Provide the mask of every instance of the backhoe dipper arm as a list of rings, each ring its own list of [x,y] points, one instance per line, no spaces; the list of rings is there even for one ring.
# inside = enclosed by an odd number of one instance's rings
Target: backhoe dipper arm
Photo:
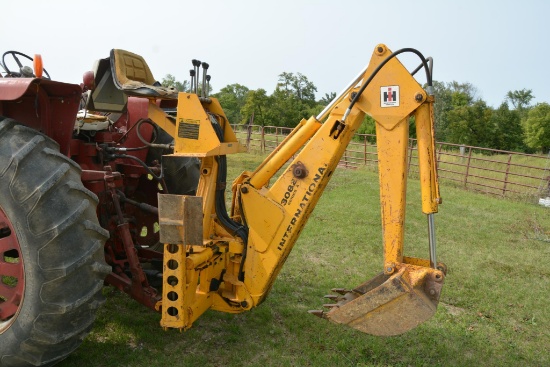
[[[366,112],[376,120],[376,126],[380,179],[380,188],[384,249],[384,273],[376,282],[399,283],[399,290],[392,289],[395,293],[389,300],[378,300],[376,304],[361,305],[367,300],[381,295],[373,293],[360,297],[358,292],[348,294],[327,313],[322,315],[334,321],[350,324],[356,323],[355,327],[374,334],[392,334],[404,332],[432,315],[435,310],[444,274],[430,266],[429,261],[403,257],[403,250],[407,157],[409,117],[415,114],[419,141],[419,157],[422,185],[423,211],[427,214],[436,213],[439,199],[434,153],[432,104],[433,96],[428,95],[403,66],[384,45],[378,45],[359,83],[350,87],[327,113],[329,117],[322,123],[315,117],[301,123],[296,130],[248,179],[243,178],[240,187],[242,208],[250,233],[244,269],[244,284],[255,303],[259,303],[266,295],[328,182],[348,144],[361,124]],[[407,309],[390,310],[386,305],[390,317],[384,317],[384,322],[373,320],[372,314],[380,313],[386,304],[396,298],[407,300]],[[295,155],[288,167],[270,188],[265,186],[277,171]],[[401,314],[413,314],[413,320],[401,321],[391,327],[387,326],[386,319],[395,319],[388,324],[395,324]]]

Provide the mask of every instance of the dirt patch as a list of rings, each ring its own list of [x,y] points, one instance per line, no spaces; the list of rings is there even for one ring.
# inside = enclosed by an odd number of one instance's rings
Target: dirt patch
[[[444,307],[447,311],[450,314],[454,316],[458,316],[466,312],[466,310],[462,308],[447,304],[440,302],[440,305]]]

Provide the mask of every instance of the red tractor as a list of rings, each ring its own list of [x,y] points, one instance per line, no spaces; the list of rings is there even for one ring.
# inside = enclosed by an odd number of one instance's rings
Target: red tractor
[[[103,298],[100,294],[105,280],[152,309],[162,296],[159,292],[162,280],[162,247],[158,241],[157,193],[193,194],[198,184],[199,159],[182,157],[161,158],[171,147],[172,138],[151,121],[150,115],[164,119],[169,125],[173,119],[168,111],[176,106],[177,91],[160,86],[153,78],[149,69],[139,56],[128,53],[117,55],[113,51],[110,58],[99,60],[80,86],[53,81],[40,64],[40,60],[15,51],[3,53],[2,62],[4,75],[0,80],[0,265],[0,366],[45,365],[61,360],[77,347],[90,329]],[[114,60],[116,56],[135,62],[131,70],[147,87],[136,86],[125,94],[113,76]]]

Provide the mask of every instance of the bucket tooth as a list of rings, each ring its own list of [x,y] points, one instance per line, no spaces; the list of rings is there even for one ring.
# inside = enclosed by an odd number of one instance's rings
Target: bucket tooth
[[[307,312],[315,316],[322,318],[324,318],[325,312],[322,310],[310,310]]]
[[[338,304],[323,304],[323,307],[326,308],[331,309],[338,306]]]
[[[330,295],[324,295],[323,297],[330,300],[334,300],[334,301],[338,300],[338,296],[336,295],[328,294]]]
[[[332,288],[331,291],[332,292],[338,293],[342,295],[346,294],[347,293],[351,291],[349,290],[344,289],[346,288]]]

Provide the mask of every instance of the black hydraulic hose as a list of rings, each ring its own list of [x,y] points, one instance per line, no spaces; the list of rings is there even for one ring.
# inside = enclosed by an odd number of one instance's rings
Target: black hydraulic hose
[[[432,57],[429,57],[425,59],[428,62],[429,72],[432,76],[433,78],[433,61]],[[420,63],[411,73],[413,76],[421,69],[424,67],[423,63]]]
[[[218,165],[218,175],[216,191],[216,214],[224,226],[225,226],[232,231],[242,239],[246,245],[248,237],[248,228],[230,218],[227,212],[225,201],[225,190],[227,175],[227,160],[225,155],[221,155],[217,157]],[[223,141],[223,133],[219,124],[215,123],[213,125],[220,141]]]
[[[156,180],[162,185],[162,188],[165,193],[168,193],[168,190],[164,181],[164,173],[161,164],[161,172],[159,176],[156,175],[147,165],[147,164],[135,156],[123,154],[116,154],[115,153],[114,158],[127,158],[135,161],[145,168],[146,171]]]
[[[418,50],[411,48],[404,48],[394,52],[381,62],[368,78],[354,97],[351,102],[347,110],[346,116],[360,97],[366,88],[381,69],[392,59],[398,55],[402,53],[408,52],[415,53],[421,60],[426,73],[427,83],[428,86],[432,86],[432,76],[429,70],[428,64],[425,57]]]
[[[128,148],[124,147],[117,147],[111,148],[114,150],[112,151],[120,152],[137,151],[150,148],[147,146],[143,146],[141,147]]]
[[[244,279],[244,274],[243,270],[247,247],[248,239],[248,228],[246,224],[242,224],[231,219],[227,213],[225,201],[225,190],[227,175],[227,160],[225,155],[221,155],[216,157],[218,164],[218,173],[215,200],[215,208],[216,214],[222,225],[241,238],[244,245],[242,257],[239,270],[238,279],[242,282]],[[224,142],[222,128],[217,122],[215,118],[211,114],[212,125],[220,142]]]
[[[173,148],[173,146],[169,144],[156,144],[154,143],[159,135],[158,130],[158,126],[155,124],[149,119],[140,119],[136,124],[136,132],[137,136],[141,142],[145,144],[148,147],[154,148],[171,149]],[[145,139],[143,137],[140,132],[140,128],[143,123],[147,123],[153,127],[154,136],[151,142],[149,142]]]

